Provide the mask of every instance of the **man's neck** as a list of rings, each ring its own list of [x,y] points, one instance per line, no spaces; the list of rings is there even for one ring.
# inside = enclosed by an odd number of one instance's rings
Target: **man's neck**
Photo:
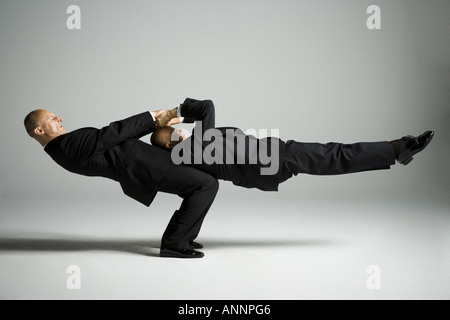
[[[38,142],[43,146],[41,147],[45,147],[48,143],[49,142],[53,139],[48,139],[50,140],[42,140]]]
[[[44,137],[41,139],[37,141],[43,146],[41,147],[45,147],[49,142],[63,134],[58,135],[53,137]]]

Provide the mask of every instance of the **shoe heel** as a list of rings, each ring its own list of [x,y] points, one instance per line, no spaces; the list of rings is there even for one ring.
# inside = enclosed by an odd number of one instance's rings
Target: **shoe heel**
[[[401,162],[403,165],[406,165],[410,163],[413,159],[413,157],[410,157],[406,159]]]

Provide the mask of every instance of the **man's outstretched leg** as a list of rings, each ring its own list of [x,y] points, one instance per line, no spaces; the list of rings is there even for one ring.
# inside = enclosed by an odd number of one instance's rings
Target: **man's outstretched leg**
[[[411,161],[413,155],[423,150],[431,140],[433,136],[433,131],[428,131],[418,137],[407,136],[401,139],[388,142],[368,142],[350,144],[332,143],[323,144],[315,143],[302,143],[291,140],[286,143],[285,152],[285,159],[283,167],[284,175],[284,180],[293,175],[303,173],[317,175],[333,175],[351,173],[364,171],[388,169],[397,161],[406,165]]]
[[[185,166],[174,166],[163,178],[159,191],[179,195],[183,200],[180,208],[173,215],[162,237],[160,256],[165,257],[192,258],[200,258],[204,256],[202,252],[194,250],[199,245],[194,242],[200,231],[204,219],[214,200],[218,190],[219,184],[217,180],[208,174],[193,168]]]

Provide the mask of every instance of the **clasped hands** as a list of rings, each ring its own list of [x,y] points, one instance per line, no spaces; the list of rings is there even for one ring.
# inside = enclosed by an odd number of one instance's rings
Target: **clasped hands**
[[[157,128],[161,128],[165,126],[169,126],[174,125],[180,123],[180,121],[177,115],[177,108],[175,108],[171,110],[163,109],[165,110],[159,110],[154,112],[155,120],[155,124]]]

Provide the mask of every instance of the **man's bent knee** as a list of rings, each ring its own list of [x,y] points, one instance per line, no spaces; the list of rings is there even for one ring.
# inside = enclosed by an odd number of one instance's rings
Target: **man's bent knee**
[[[219,183],[217,179],[211,176],[206,177],[205,178],[203,186],[206,186],[204,187],[209,188],[218,191],[219,187]]]

